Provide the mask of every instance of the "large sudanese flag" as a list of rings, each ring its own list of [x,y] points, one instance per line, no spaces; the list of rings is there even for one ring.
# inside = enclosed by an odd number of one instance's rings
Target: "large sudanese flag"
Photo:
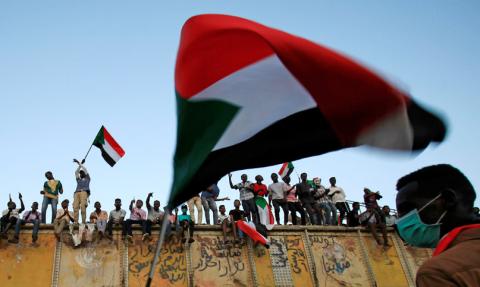
[[[175,76],[178,120],[177,143],[174,159],[174,178],[169,205],[178,205],[231,171],[277,164],[353,146],[368,145],[389,149],[410,150],[422,150],[432,142],[440,142],[445,138],[446,127],[440,119],[415,103],[406,93],[355,61],[328,48],[291,34],[239,17],[212,14],[194,16],[184,24],[176,63]]]

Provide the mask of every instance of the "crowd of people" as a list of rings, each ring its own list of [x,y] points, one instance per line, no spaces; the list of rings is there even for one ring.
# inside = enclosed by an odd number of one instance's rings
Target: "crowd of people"
[[[378,200],[382,198],[379,192],[373,192],[368,187],[364,189],[363,203],[353,202],[351,207],[342,188],[338,185],[335,177],[329,178],[329,186],[325,188],[319,176],[309,180],[307,173],[301,173],[298,184],[292,184],[289,175],[279,180],[277,173],[271,173],[271,182],[268,186],[263,183],[264,179],[261,175],[255,176],[255,182],[249,182],[247,174],[242,174],[238,183],[233,183],[231,174],[228,175],[230,187],[239,192],[239,199],[234,200],[234,207],[227,215],[225,205],[220,205],[217,209],[217,202],[230,199],[227,197],[219,197],[220,191],[217,184],[213,184],[181,206],[180,215],[177,209],[169,212],[166,222],[167,237],[171,236],[172,225],[184,242],[187,242],[186,234],[189,242],[193,242],[194,225],[199,224],[217,224],[221,226],[225,243],[230,243],[226,236],[231,230],[234,243],[243,243],[244,233],[236,227],[239,220],[249,222],[264,234],[275,225],[341,225],[350,227],[365,226],[371,230],[373,236],[379,245],[390,246],[387,239],[386,227],[395,225],[396,215],[391,213],[389,206],[380,207]],[[45,173],[46,180],[42,189],[43,200],[40,212],[38,202],[33,202],[30,210],[21,215],[26,209],[21,195],[19,193],[20,209],[10,197],[7,208],[2,214],[0,228],[0,238],[8,238],[7,232],[14,228],[14,235],[8,242],[18,243],[21,227],[28,223],[33,224],[32,237],[33,244],[37,241],[40,224],[45,224],[48,205],[51,205],[53,226],[56,237],[61,240],[62,232],[68,225],[75,245],[80,246],[84,232],[91,234],[96,228],[99,239],[112,239],[113,227],[117,225],[122,231],[122,237],[132,242],[132,225],[139,225],[143,233],[143,240],[150,240],[153,227],[161,227],[165,214],[161,209],[160,201],[155,199],[151,205],[152,193],[147,194],[146,202],[146,210],[142,209],[144,202],[139,199],[131,201],[129,205],[130,217],[126,219],[127,213],[122,207],[122,200],[118,197],[114,202],[114,209],[107,213],[98,201],[94,203],[94,211],[90,214],[88,223],[86,210],[90,195],[90,176],[83,161],[74,160],[78,165],[75,175],[77,183],[73,198],[73,210],[69,209],[70,202],[67,198],[61,202],[61,208],[57,210],[58,198],[63,192],[62,182],[54,178],[53,173],[49,171]],[[379,228],[383,236],[383,243],[376,232]],[[361,211],[361,205],[366,208]],[[205,223],[202,222],[205,214]]]

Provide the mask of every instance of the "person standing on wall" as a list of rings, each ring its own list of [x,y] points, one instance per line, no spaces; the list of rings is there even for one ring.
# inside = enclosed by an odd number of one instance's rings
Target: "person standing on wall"
[[[51,223],[53,223],[56,217],[57,211],[58,199],[60,194],[63,194],[63,188],[61,182],[53,177],[53,173],[51,171],[47,171],[45,174],[47,181],[44,182],[43,189],[39,193],[43,195],[43,199],[41,211],[41,223],[44,224],[46,223],[46,213],[49,203],[51,206],[52,212],[52,216]]]
[[[333,202],[338,210],[340,214],[339,223],[337,224],[342,225],[344,219],[349,210],[348,204],[346,201],[346,196],[344,190],[340,187],[336,185],[336,178],[332,176],[329,180],[331,185],[328,190],[330,190],[329,191],[328,195],[331,196]]]
[[[90,188],[89,186],[91,178],[87,170],[83,164],[86,162],[84,158],[81,163],[76,159],[72,160],[79,165],[75,173],[77,184],[76,191],[75,189],[74,196],[73,206],[74,212],[74,223],[78,225],[79,217],[79,210],[81,210],[82,222],[84,225],[86,222],[86,210],[88,198],[90,195]]]

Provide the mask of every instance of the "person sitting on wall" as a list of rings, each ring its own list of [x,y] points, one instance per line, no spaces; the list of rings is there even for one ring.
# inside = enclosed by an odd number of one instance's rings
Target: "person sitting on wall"
[[[187,204],[186,206],[185,204],[181,206],[181,214],[177,216],[177,217],[179,228],[178,232],[180,233],[180,237],[182,241],[182,243],[185,243],[187,239],[185,237],[185,230],[188,230],[189,236],[188,242],[192,244],[195,240],[193,239],[194,227],[195,224],[191,218],[187,213],[188,209]]]
[[[142,240],[150,240],[151,236],[151,232],[152,226],[157,225],[160,227],[162,226],[165,214],[164,212],[160,210],[160,201],[155,199],[153,206],[150,205],[150,199],[154,193],[149,193],[146,202],[148,214],[144,227]],[[171,231],[171,225],[170,220],[167,220],[166,225],[166,232],[165,234],[167,239],[169,238]]]
[[[421,247],[436,248],[432,257],[419,268],[416,278],[416,283],[418,287],[443,286],[480,286],[480,220],[473,211],[476,193],[472,185],[465,175],[458,169],[447,164],[441,164],[422,168],[399,179],[396,187],[398,191],[396,198],[396,204],[399,217],[396,223],[398,231],[402,239],[412,246]]]
[[[232,224],[232,228],[234,233],[234,238],[237,238],[237,242],[242,245],[244,242],[244,236],[243,232],[239,229],[238,229],[236,225],[237,221],[244,221],[247,216],[246,215],[245,211],[241,210],[240,208],[241,204],[240,200],[236,199],[234,202],[234,209],[230,210],[229,213],[230,223]],[[238,235],[238,237],[235,236]]]
[[[13,225],[14,227],[19,219],[20,214],[25,210],[25,207],[23,202],[21,193],[19,193],[19,199],[21,204],[21,208],[17,210],[15,202],[12,201],[11,196],[7,205],[8,208],[2,212],[2,216],[0,220],[1,238],[7,239],[8,237],[7,232]]]
[[[220,213],[218,217],[218,224],[220,224],[222,228],[224,245],[225,244],[229,244],[230,242],[227,238],[227,234],[229,230],[229,228],[231,228],[234,239],[234,243],[236,243],[237,244],[241,242],[238,240],[238,235],[236,226],[233,220],[231,220],[231,216],[226,214],[226,209],[224,205],[220,205],[219,209]],[[239,200],[238,203],[240,203]]]
[[[90,214],[90,222],[96,225],[98,231],[99,239],[103,239],[105,232],[109,216],[108,215],[106,211],[102,210],[101,211],[101,206],[100,202],[96,201],[94,205],[95,210]]]
[[[388,239],[386,227],[385,223],[379,221],[375,215],[375,211],[374,213],[371,209],[368,209],[368,210],[361,214],[360,213],[359,219],[361,224],[367,226],[378,245],[382,245],[386,248],[392,246],[388,243]],[[383,245],[382,243],[382,242],[378,236],[377,232],[377,228],[381,230],[383,237]]]
[[[360,205],[359,202],[354,202],[352,205],[352,209],[347,215],[347,226],[350,227],[356,227],[360,225],[359,214],[360,209]]]
[[[373,213],[375,217],[377,222],[385,223],[385,217],[378,204],[377,200],[381,199],[382,197],[378,191],[374,192],[369,189],[365,187],[364,190],[364,201],[367,211]]]
[[[132,230],[131,226],[134,224],[138,224],[142,227],[142,231],[144,229],[144,225],[147,218],[147,213],[142,208],[143,204],[143,200],[137,200],[136,203],[133,199],[130,204],[129,209],[131,212],[130,219],[127,220],[124,225],[124,229],[127,229],[122,232],[127,234],[127,238],[129,242],[133,242],[133,237]],[[135,202],[135,206],[134,208],[134,204]]]
[[[35,245],[38,238],[38,233],[39,227],[41,220],[41,214],[38,210],[38,202],[33,202],[31,207],[31,211],[26,212],[21,220],[17,220],[15,228],[15,233],[14,238],[10,241],[8,242],[14,243],[18,243],[19,241],[19,235],[21,227],[27,223],[32,223],[33,225],[32,236],[32,244],[34,244]]]
[[[120,198],[116,198],[114,202],[115,209],[111,211],[110,212],[109,219],[107,225],[106,232],[107,230],[107,236],[110,240],[114,239],[112,238],[113,232],[113,227],[114,225],[119,226],[122,228],[122,236],[124,237],[126,234],[126,228],[124,228],[125,221],[124,220],[126,216],[126,211],[121,208],[122,203]]]
[[[61,209],[57,209],[56,217],[53,224],[54,226],[54,233],[58,241],[60,241],[62,232],[65,226],[69,224],[70,222],[74,222],[74,217],[73,212],[68,210],[69,201],[70,200],[66,199],[62,201],[61,205]]]
[[[385,219],[385,222],[387,227],[391,227],[391,226],[395,225],[397,219],[396,215],[394,215],[390,214],[390,209],[388,205],[386,205],[382,207],[382,212]]]

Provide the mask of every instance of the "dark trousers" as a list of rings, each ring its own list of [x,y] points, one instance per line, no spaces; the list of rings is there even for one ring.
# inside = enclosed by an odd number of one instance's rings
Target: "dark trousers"
[[[189,237],[191,238],[193,237],[194,229],[194,223],[192,220],[188,221],[184,220],[185,221],[181,221],[179,225],[180,225],[180,230],[182,239],[185,235],[184,233],[185,229],[188,229],[189,231]]]
[[[320,220],[321,216],[322,213],[321,208],[318,203],[312,202],[304,202],[303,205],[309,216],[311,224],[315,225],[319,225],[321,224]]]
[[[152,226],[157,225],[160,227],[162,226],[162,222],[152,222],[151,220],[147,220],[144,225],[143,233],[151,235],[151,232]],[[167,239],[171,232],[171,223],[168,219],[167,223],[166,232],[165,234]]]
[[[0,218],[0,229],[2,233],[6,233],[7,232],[9,228],[16,225],[17,219],[16,217],[7,217],[6,215]]]
[[[142,227],[142,231],[144,228],[145,220],[133,220],[129,219],[125,222],[124,226],[126,230],[126,234],[132,236],[132,230],[131,226],[134,224],[138,224]]]
[[[113,226],[117,225],[122,227],[122,235],[126,235],[125,221],[122,221],[118,223],[116,223],[112,220],[109,220],[107,223],[106,231],[108,235],[112,236],[113,232]]]
[[[26,221],[22,219],[18,219],[20,220],[17,220],[15,228],[15,237],[18,239],[21,227],[27,223],[31,223],[33,224],[32,237],[34,238],[38,238],[38,232],[40,224],[40,220],[38,219],[36,219],[32,221],[26,222]]]
[[[299,212],[301,217],[301,223],[302,225],[306,225],[306,216],[305,211],[302,206],[300,202],[288,202],[288,208],[291,214],[292,219],[292,223],[295,225],[297,225],[297,221],[296,212]],[[288,214],[287,217],[288,219]]]
[[[280,207],[283,211],[284,215],[284,225],[286,225],[288,220],[288,211],[289,209],[286,201],[282,199],[273,199],[272,202],[274,209],[276,222],[280,225]]]
[[[344,202],[337,202],[335,205],[338,210],[340,214],[340,219],[339,224],[342,224],[343,220],[348,212],[349,210],[349,208],[348,203]]]
[[[255,223],[258,223],[259,216],[258,215],[258,210],[254,198],[247,200],[242,200],[242,206],[245,212],[247,218]]]

